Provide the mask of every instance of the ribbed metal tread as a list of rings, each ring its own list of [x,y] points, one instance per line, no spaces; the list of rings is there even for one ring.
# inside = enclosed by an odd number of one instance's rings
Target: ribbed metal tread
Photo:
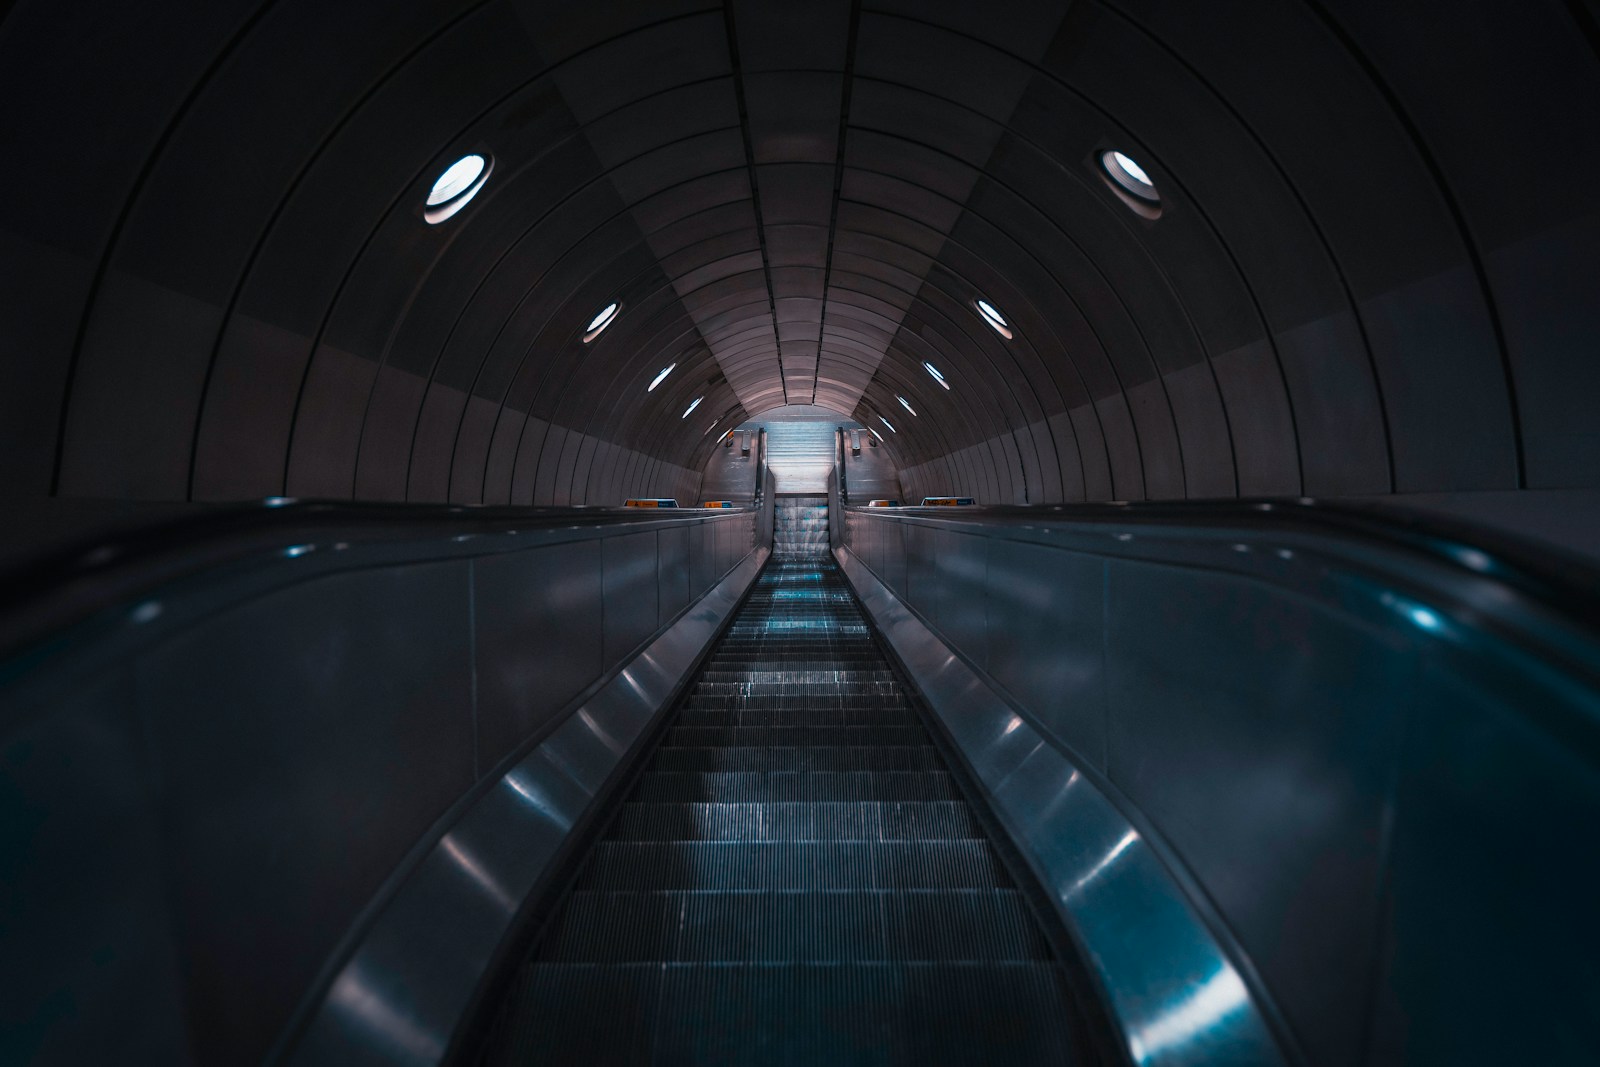
[[[623,805],[609,835],[613,841],[871,842],[982,839],[986,836],[966,804],[959,801],[910,802],[651,803],[631,801]]]
[[[1072,1035],[1059,1007],[1066,993],[1059,967],[1042,962],[975,964],[905,963],[849,964],[640,964],[604,965],[541,963],[529,969],[515,995],[512,1027],[500,1062],[578,1064],[915,1064],[921,1067],[953,1065],[1060,1064],[1075,1062]]]
[[[837,705],[794,708],[790,706],[753,704],[745,706],[731,702],[720,707],[688,707],[680,715],[679,723],[689,726],[737,726],[754,727],[777,726],[918,726],[917,716],[907,707],[853,707]]]
[[[589,849],[558,912],[549,921],[504,1010],[489,1063],[820,1064],[1062,1064],[1078,1057],[1064,974],[1042,930],[879,650],[826,550],[825,509],[809,534],[818,544],[780,544],[785,552],[816,551],[814,560],[772,562],[710,658],[600,840]]]
[[[1009,888],[1012,882],[987,840],[960,841],[808,842],[602,841],[595,846],[577,886],[581,889],[710,889],[714,890],[821,889],[910,889]]]
[[[696,772],[650,771],[642,775],[635,795],[639,800],[692,802],[715,801],[842,801],[959,800],[959,791],[947,771],[809,772]]]
[[[715,745],[737,747],[768,745],[784,747],[799,745],[915,745],[925,743],[928,738],[920,726],[863,726],[853,725],[807,726],[774,725],[762,726],[696,726],[678,725],[666,734],[665,744],[675,746]]]
[[[1051,951],[1016,890],[861,891],[763,891],[716,892],[696,891],[618,892],[578,891],[568,901],[570,920],[557,930],[541,954],[546,961],[608,963],[643,962],[765,963],[966,962],[1050,961]]]
[[[943,769],[943,762],[930,744],[894,746],[829,746],[825,745],[740,747],[736,746],[662,746],[650,764],[651,770],[666,772],[809,772],[935,771]]]

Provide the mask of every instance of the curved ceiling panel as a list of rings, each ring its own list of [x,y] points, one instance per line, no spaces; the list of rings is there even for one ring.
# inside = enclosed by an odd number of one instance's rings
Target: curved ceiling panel
[[[881,432],[911,495],[952,491],[1007,502],[1579,486],[1599,481],[1600,307],[1590,293],[1600,222],[1583,176],[1600,164],[1600,70],[1593,17],[1563,2],[1390,5],[1370,0],[1227,0],[1223,3],[843,0],[822,3],[400,0],[384,5],[238,0],[170,9],[20,0],[0,23],[0,85],[17,105],[1,120],[11,159],[51,159],[50,168],[15,167],[0,259],[12,301],[0,327],[0,490],[9,495],[215,500],[280,494],[469,503],[610,503],[627,494],[694,496],[719,427],[797,403],[847,413]],[[469,152],[492,161],[480,192],[447,220],[424,218],[424,201],[440,173]],[[1159,211],[1114,183],[1100,161],[1113,148],[1135,161],[1159,195]],[[977,299],[1002,309],[1010,339],[984,322]],[[615,322],[585,342],[594,315],[616,301]]]

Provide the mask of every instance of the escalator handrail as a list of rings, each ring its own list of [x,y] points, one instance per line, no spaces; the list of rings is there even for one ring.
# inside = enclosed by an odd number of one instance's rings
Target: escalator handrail
[[[619,507],[514,507],[341,502],[270,498],[258,502],[224,505],[91,538],[11,564],[0,572],[0,662],[104,610],[134,601],[170,582],[251,559],[274,560],[305,546],[404,545],[416,560],[476,554],[490,549],[483,539],[496,538],[495,550],[513,549],[517,538],[553,530],[654,529],[740,515],[752,508],[644,511]]]
[[[1372,504],[1307,499],[1261,498],[1220,501],[1145,502],[1018,506],[864,508],[852,505],[848,510],[878,517],[981,524],[987,527],[1118,527],[1127,530],[1243,530],[1265,534],[1294,534],[1327,540],[1330,546],[1357,544],[1427,559],[1435,564],[1507,587],[1600,639],[1600,566],[1556,546],[1524,539],[1469,521]]]

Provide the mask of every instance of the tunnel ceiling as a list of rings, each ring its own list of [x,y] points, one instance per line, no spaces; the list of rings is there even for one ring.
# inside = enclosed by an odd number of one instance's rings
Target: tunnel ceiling
[[[10,495],[225,500],[274,495],[503,503],[611,502],[629,493],[693,493],[717,429],[790,403],[844,411],[882,432],[911,493],[945,491],[1010,502],[1595,485],[1600,463],[1600,305],[1592,291],[1600,228],[1588,179],[1600,163],[1600,83],[1594,18],[1579,2],[1055,2],[512,2],[233,0],[149,5],[21,0],[0,23],[10,206],[0,248],[8,295],[0,401],[4,491]],[[440,174],[468,153],[490,161],[480,192],[447,220],[429,222],[424,203]],[[1109,151],[1123,152],[1158,195],[1107,170]],[[615,301],[617,317],[588,343],[590,320]],[[980,298],[1003,315],[1008,340],[979,314]]]

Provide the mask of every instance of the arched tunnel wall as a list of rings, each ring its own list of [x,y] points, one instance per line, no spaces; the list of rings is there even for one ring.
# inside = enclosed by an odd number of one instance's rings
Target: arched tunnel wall
[[[1588,176],[1600,169],[1600,69],[1594,12],[1577,0],[1381,3],[1376,0],[1225,0],[1221,3],[861,0],[816,4],[408,0],[383,5],[282,0],[146,5],[19,0],[0,23],[9,212],[0,236],[7,309],[0,327],[0,494],[12,501],[58,496],[185,501],[280,495],[473,503],[612,503],[629,494],[693,497],[718,428],[788,403],[817,403],[882,428],[909,496],[950,491],[1001,502],[1594,487],[1600,479],[1594,268],[1600,229]],[[483,193],[449,221],[428,225],[422,203],[442,169],[468,151],[493,157]],[[1159,218],[1134,212],[1098,169],[1108,148],[1138,159],[1161,195]],[[1015,336],[1004,341],[973,309],[980,296],[1005,312]],[[617,299],[616,324],[586,345],[586,322]]]

